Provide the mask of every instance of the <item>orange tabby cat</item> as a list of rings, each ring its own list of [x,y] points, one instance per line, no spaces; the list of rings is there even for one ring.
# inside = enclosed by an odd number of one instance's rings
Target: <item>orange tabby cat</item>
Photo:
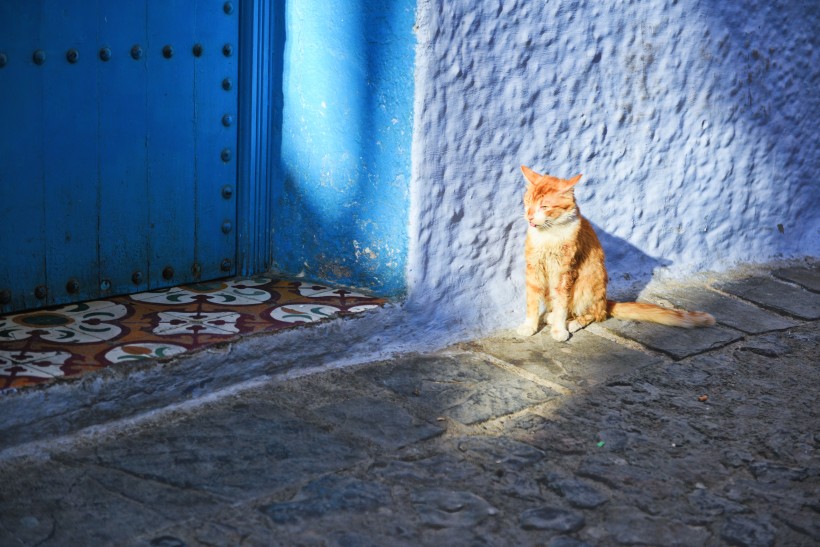
[[[522,165],[523,174],[529,183],[524,197],[525,215],[529,223],[525,246],[526,270],[526,320],[516,331],[523,336],[532,335],[538,330],[541,304],[544,299],[549,311],[547,319],[552,337],[558,341],[565,341],[574,332],[594,321],[602,321],[609,317],[648,321],[674,326],[690,328],[713,325],[716,321],[710,314],[703,312],[690,312],[637,302],[619,303],[606,300],[607,275],[603,250],[591,225],[580,213],[574,197],[573,187],[580,180],[581,174],[567,180],[537,173]]]

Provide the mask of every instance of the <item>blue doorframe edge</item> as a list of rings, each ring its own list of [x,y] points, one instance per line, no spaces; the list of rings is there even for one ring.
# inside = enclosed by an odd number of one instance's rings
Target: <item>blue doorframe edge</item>
[[[235,197],[237,201],[237,275],[251,275],[264,273],[271,267],[272,259],[273,200],[272,190],[277,174],[282,137],[272,129],[280,126],[274,118],[282,113],[282,62],[284,35],[284,0],[250,0],[239,3],[239,41],[239,82],[234,83],[238,93],[238,125],[237,162],[238,173]]]

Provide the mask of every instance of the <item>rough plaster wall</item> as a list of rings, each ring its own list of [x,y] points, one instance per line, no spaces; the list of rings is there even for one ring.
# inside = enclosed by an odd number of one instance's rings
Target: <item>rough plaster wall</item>
[[[526,229],[521,204],[524,186],[519,164],[562,177],[585,173],[576,191],[582,212],[595,224],[608,256],[612,294],[636,292],[654,274],[681,276],[704,270],[721,270],[739,262],[820,254],[820,198],[817,185],[820,66],[815,46],[820,19],[816,0],[801,2],[698,0],[594,1],[522,1],[418,0],[417,13],[418,36],[412,202],[409,308],[428,318],[432,327],[470,334],[519,322],[523,311],[523,241]]]

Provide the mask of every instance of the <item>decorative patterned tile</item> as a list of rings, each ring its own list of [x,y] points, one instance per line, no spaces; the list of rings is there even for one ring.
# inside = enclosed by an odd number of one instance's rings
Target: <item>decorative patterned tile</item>
[[[73,355],[69,352],[61,351],[33,352],[29,351],[15,352],[11,351],[0,351],[0,373],[11,376],[17,375],[45,379],[50,379],[65,375],[60,367]]]
[[[318,322],[335,316],[362,312],[383,305],[385,300],[354,291],[303,281],[258,276],[205,282],[96,301],[0,316],[0,389],[25,387],[74,377],[109,366],[121,366],[140,361],[169,359],[185,352],[255,333],[272,332],[302,324]]]
[[[267,314],[272,320],[287,323],[309,323],[318,321],[332,317],[340,312],[340,308],[335,307],[318,303],[311,303],[309,304],[287,304],[270,309]]]
[[[167,343],[136,342],[138,343],[122,344],[116,346],[105,353],[104,358],[106,362],[111,364],[132,361],[139,361],[149,359],[165,359],[188,351],[185,346]]]
[[[93,301],[0,317],[0,340],[20,340],[34,336],[48,342],[56,342],[62,344],[81,344],[109,340],[118,336],[121,332],[115,321],[125,316],[127,312],[125,306],[107,301]]]
[[[153,330],[154,334],[162,336],[209,334],[223,336],[238,334],[237,322],[240,317],[240,313],[223,311],[210,313],[198,311],[194,312],[186,312],[169,311],[158,313],[158,322]]]
[[[99,341],[83,345],[75,344],[63,346],[31,337],[27,340],[0,343],[0,389],[12,388],[45,383],[58,379],[73,376],[101,368],[96,353],[102,348],[109,348],[108,343]]]
[[[290,283],[292,289],[297,291],[302,296],[313,298],[332,297],[363,298],[368,298],[366,295],[352,291],[334,288],[309,283],[294,282]]]
[[[239,328],[238,322],[250,307],[242,306],[214,305],[203,299],[187,303],[178,302],[174,303],[154,300],[129,302],[127,306],[134,309],[134,313],[122,320],[121,327],[128,333],[114,341],[119,344],[132,344],[144,342],[157,343],[171,343],[184,346],[188,351],[233,339],[245,332]],[[251,309],[264,309],[266,305],[257,303]]]
[[[271,293],[258,287],[270,284],[271,280],[267,278],[254,278],[250,279],[204,282],[176,288],[170,291],[154,291],[132,295],[129,298],[138,301],[148,301],[165,304],[176,305],[207,301],[211,303],[232,306],[241,306],[257,304],[271,299]]]

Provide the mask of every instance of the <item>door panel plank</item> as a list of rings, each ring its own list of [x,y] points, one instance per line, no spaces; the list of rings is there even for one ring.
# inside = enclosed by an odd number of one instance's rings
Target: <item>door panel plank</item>
[[[44,84],[44,156],[46,251],[48,266],[49,303],[57,302],[60,297],[71,297],[67,285],[72,279],[78,283],[76,294],[82,289],[89,290],[98,283],[98,253],[96,248],[98,221],[97,127],[99,117],[98,108],[97,71],[99,60],[93,53],[96,49],[96,20],[87,16],[87,3],[83,0],[44,0],[40,34],[48,59],[43,66]],[[67,61],[67,51],[72,48],[81,53],[78,61],[73,64]]]
[[[234,13],[227,14],[218,3],[201,2],[197,4],[196,21],[196,35],[199,44],[203,45],[203,54],[195,60],[196,127],[196,169],[198,184],[198,197],[195,214],[197,225],[197,254],[203,269],[203,276],[213,278],[235,274],[236,222],[236,200],[232,193],[227,199],[221,193],[225,185],[234,187],[237,175],[236,165],[237,121],[238,117],[236,87],[238,70],[237,63],[238,16]],[[227,78],[233,83],[230,89],[223,89],[223,81]]]
[[[197,191],[193,145],[194,117],[194,64],[192,50],[194,39],[193,27],[190,22],[190,1],[173,0],[148,4],[147,22],[148,36],[147,71],[150,76],[147,87],[148,111],[148,174],[150,183],[149,204],[149,254],[150,284],[155,287],[199,279],[196,269],[197,259],[194,248],[196,238],[194,214]],[[173,282],[164,282],[159,274],[167,265],[173,267],[177,274]],[[172,56],[166,59],[162,50],[167,46],[172,47]]]
[[[43,157],[43,91],[44,69],[32,61],[33,52],[41,47],[39,28],[41,10],[31,9],[20,2],[0,2],[0,20],[15,23],[3,25],[3,31],[0,35],[0,51],[5,55],[6,63],[0,70],[0,116],[5,127],[0,133],[0,149],[2,153],[2,165],[0,169],[0,217],[2,224],[0,231],[0,293],[5,291],[10,300],[0,303],[0,312],[36,306],[43,301],[37,299],[34,294],[35,286],[47,286],[45,252],[45,209],[44,162],[31,160]]]
[[[104,3],[98,12],[99,42],[110,47],[114,54],[112,61],[100,64],[100,108],[101,116],[99,128],[100,210],[100,281],[105,285],[109,284],[112,295],[144,290],[149,287],[148,255],[149,243],[148,208],[149,190],[146,167],[147,102],[146,41],[146,3],[124,2],[114,4]],[[132,57],[132,50],[136,46],[136,58]],[[133,282],[141,277],[141,282]]]

